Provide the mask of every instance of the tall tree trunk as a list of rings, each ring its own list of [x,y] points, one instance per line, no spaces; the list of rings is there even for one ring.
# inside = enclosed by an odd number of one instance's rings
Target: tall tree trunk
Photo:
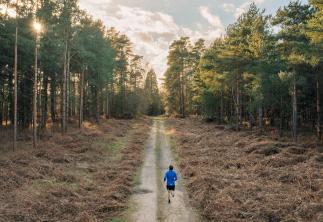
[[[185,102],[186,100],[185,93],[185,89],[186,87],[184,74],[183,73],[182,80],[182,107],[183,113],[182,117],[185,118],[186,116]]]
[[[47,95],[48,89],[48,77],[45,73],[43,76],[43,81],[42,104],[42,115],[41,128],[44,129],[46,128],[48,108],[48,93]]]
[[[122,69],[121,74],[121,94],[122,92],[121,97],[122,98],[121,105],[121,116],[123,117],[125,116],[126,104],[126,85],[125,80],[126,82],[125,78],[126,72],[125,74],[126,70],[124,69]]]
[[[5,119],[5,126],[8,127],[8,111],[9,113],[8,108],[8,100],[6,100],[5,103],[4,107]]]
[[[239,79],[237,75],[236,80],[236,100],[235,107],[236,123],[236,130],[239,131],[240,129],[240,92]]]
[[[54,79],[52,79],[50,85],[50,106],[51,118],[53,123],[56,122],[56,80]]]
[[[96,110],[95,117],[97,122],[99,122],[100,112],[100,101],[99,96],[100,96],[98,87],[96,85],[95,90],[95,94],[96,106]]]
[[[77,98],[76,100],[77,96],[78,85],[76,79],[74,82],[74,107],[73,111],[74,110],[73,112],[74,116],[77,116],[78,110],[77,103]]]
[[[37,146],[37,98],[38,74],[38,46],[39,42],[38,35],[37,33],[35,44],[35,61],[34,85],[33,102],[33,147],[36,148]]]
[[[224,99],[223,86],[221,86],[221,93],[220,97],[221,97],[220,101],[221,99],[220,104],[220,123],[221,125],[224,121]]]
[[[258,122],[259,132],[262,133],[263,131],[263,108],[261,104],[258,109]]]
[[[181,98],[182,105],[181,103],[182,109],[182,118],[185,118],[186,114],[185,113],[185,96],[184,91],[185,93],[185,87],[184,72],[184,57],[183,60],[182,65],[181,80],[181,96],[182,100]]]
[[[292,118],[292,133],[293,139],[296,143],[297,137],[297,118],[298,120],[297,113],[297,97],[296,78],[296,74],[294,70],[293,75],[293,88],[292,111],[293,109]]]
[[[4,108],[3,110],[4,104],[4,99],[5,101],[4,92],[4,76],[2,75],[0,75],[0,129],[3,125],[4,115]]]
[[[249,97],[249,113],[248,111],[249,115],[249,126],[250,130],[252,130],[255,123],[255,119],[251,109],[252,105],[252,99],[253,98]]]
[[[316,101],[317,117],[317,139],[319,143],[321,139],[321,116],[320,99],[320,85],[319,78],[317,75],[316,86],[317,96]]]
[[[4,98],[2,94],[3,92],[3,87],[2,89],[3,85],[1,84],[3,84],[1,80],[0,83],[0,88],[1,86],[0,91],[1,91],[0,96],[0,128],[2,127],[3,123],[3,114],[4,116],[3,110]],[[1,74],[0,76],[0,81],[1,79]]]
[[[179,80],[179,101],[180,113],[178,113],[182,116],[183,116],[183,112],[182,99],[183,99],[182,96],[182,73],[180,73]]]
[[[80,78],[80,94],[79,111],[79,128],[83,127],[82,126],[83,120],[83,114],[84,98],[84,81],[85,69],[83,68]]]
[[[106,115],[105,115],[107,119],[110,117],[110,109],[109,111],[110,108],[109,103],[110,101],[109,96],[109,92],[107,89],[107,94],[106,109]]]
[[[110,84],[110,95],[109,110],[109,114],[112,118],[113,114],[115,117],[115,109],[112,108],[115,107],[115,99],[114,101],[115,95],[115,85],[113,81]]]
[[[106,94],[106,118],[108,119],[110,114],[109,109],[109,101],[110,103],[109,96],[109,88],[107,85]]]
[[[284,118],[283,103],[283,98],[281,95],[280,102],[280,121],[279,134],[281,138],[283,135]]]
[[[8,116],[11,126],[14,122],[14,77],[13,75],[9,75],[8,82]]]
[[[66,119],[67,123],[71,114],[71,106],[70,102],[71,88],[70,69],[70,41],[69,28],[68,26],[67,39],[67,56],[66,73]]]
[[[66,124],[67,118],[67,64],[68,44],[68,32],[66,28],[65,33],[65,41],[64,58],[64,62],[63,66],[64,66],[63,71],[63,75],[62,94],[62,133],[65,134],[67,130],[67,122]]]
[[[15,44],[14,55],[15,53],[14,62],[14,136],[13,151],[15,151],[17,147],[17,109],[18,91],[18,87],[17,66],[18,48],[18,0],[16,2],[16,21],[15,40]]]

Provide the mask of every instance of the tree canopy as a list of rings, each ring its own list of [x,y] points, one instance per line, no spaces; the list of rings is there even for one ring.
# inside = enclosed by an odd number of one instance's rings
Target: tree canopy
[[[69,121],[81,116],[80,121],[85,118],[99,121],[100,116],[123,118],[131,118],[141,114],[157,114],[161,112],[162,108],[159,98],[157,81],[153,70],[147,69],[142,57],[134,53],[132,49],[132,43],[127,36],[119,32],[114,28],[106,28],[102,21],[93,19],[90,15],[80,9],[76,0],[41,0],[37,1],[21,0],[17,6],[15,1],[8,0],[0,2],[1,8],[7,9],[0,11],[0,126],[12,124],[14,119],[14,99],[13,95],[14,63],[15,27],[18,29],[18,68],[17,72],[18,82],[18,125],[25,128],[31,127],[33,118],[32,98],[36,92],[37,104],[37,127],[45,128],[48,123],[53,124],[62,122],[62,132],[66,130]],[[36,34],[32,25],[36,20],[41,24],[42,30],[38,37],[40,42],[36,43]],[[37,59],[37,90],[33,89],[35,72],[35,50],[36,46],[39,51]],[[144,98],[148,96],[151,100],[148,108],[142,108],[148,106]],[[17,17],[13,16],[11,12],[17,12]],[[152,87],[147,87],[148,82],[152,83]]]
[[[173,42],[170,47],[168,59],[168,68],[165,74],[165,85],[167,98],[166,111],[170,114],[183,116],[193,114],[199,114],[210,120],[216,120],[220,123],[230,123],[238,130],[243,126],[253,127],[257,125],[260,131],[265,127],[279,126],[281,132],[291,126],[293,135],[296,139],[298,127],[313,127],[313,122],[320,127],[320,94],[322,93],[320,81],[321,77],[322,45],[322,2],[314,0],[307,4],[296,1],[290,2],[287,6],[279,8],[275,16],[269,15],[252,3],[247,11],[240,16],[235,23],[228,26],[225,35],[217,39],[205,49],[201,46],[198,56],[192,56],[196,50],[192,45],[189,38],[182,38]],[[194,109],[190,108],[193,103]]]

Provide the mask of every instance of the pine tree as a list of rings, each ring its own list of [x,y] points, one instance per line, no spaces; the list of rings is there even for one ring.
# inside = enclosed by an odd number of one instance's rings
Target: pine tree
[[[286,65],[287,69],[286,71],[291,73],[291,83],[292,105],[292,134],[295,141],[297,138],[298,111],[297,96],[298,98],[297,91],[298,85],[297,83],[300,77],[299,67],[307,63],[307,59],[304,54],[305,50],[309,47],[309,40],[306,36],[302,31],[304,27],[312,17],[313,11],[309,5],[303,5],[299,2],[291,2],[288,6],[283,8],[279,9],[273,23],[276,25],[280,24],[282,28],[278,35],[279,41],[280,41],[279,46],[281,49],[281,54]]]
[[[157,78],[155,71],[152,68],[147,74],[145,81],[145,85],[144,88],[147,101],[148,99],[147,109],[146,113],[149,115],[159,115],[163,112],[161,100],[158,87]]]
[[[168,108],[168,112],[172,114],[179,114],[183,119],[186,115],[186,104],[187,99],[186,94],[187,82],[187,78],[191,68],[189,65],[190,53],[190,49],[191,47],[189,39],[187,37],[183,37],[179,40],[176,40],[170,45],[168,59],[168,68],[165,74],[165,83],[167,94],[168,102],[167,100]]]

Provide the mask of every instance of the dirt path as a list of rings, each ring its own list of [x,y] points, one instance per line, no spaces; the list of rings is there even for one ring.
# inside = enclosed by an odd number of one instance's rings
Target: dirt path
[[[182,183],[181,176],[179,172],[179,182],[176,187],[176,196],[169,205],[167,201],[167,194],[163,180],[163,175],[169,164],[173,164],[176,170],[177,168],[171,153],[170,142],[165,132],[164,121],[161,119],[155,119],[154,124],[152,128],[143,166],[140,173],[139,184],[135,189],[135,193],[132,197],[130,211],[126,221],[137,222],[141,221],[150,222],[158,221],[169,222],[195,222],[199,221],[197,214],[188,204],[187,194]]]

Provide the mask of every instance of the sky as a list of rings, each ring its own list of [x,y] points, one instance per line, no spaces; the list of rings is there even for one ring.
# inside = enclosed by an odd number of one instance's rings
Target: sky
[[[236,20],[248,7],[253,1],[261,8],[265,9],[267,14],[275,14],[278,8],[288,4],[289,0],[80,0],[80,4],[81,8],[89,12],[94,18],[102,20],[107,27],[114,27],[122,33],[127,35],[133,43],[133,48],[135,53],[144,57],[144,61],[149,63],[157,73],[158,78],[162,78],[167,66],[167,59],[168,49],[171,42],[183,36],[189,36],[193,42],[200,38],[204,38],[207,42],[211,42],[225,33],[225,28]],[[306,2],[306,0],[301,1]]]

